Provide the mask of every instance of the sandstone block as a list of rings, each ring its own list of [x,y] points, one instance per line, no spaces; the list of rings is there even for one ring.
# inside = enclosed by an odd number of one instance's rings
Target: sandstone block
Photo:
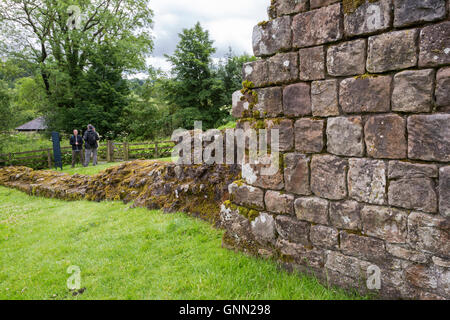
[[[309,238],[310,224],[306,222],[301,221],[294,217],[280,215],[275,218],[275,224],[276,230],[280,237],[290,242],[303,244],[304,245],[309,245]]]
[[[344,6],[344,30],[346,35],[350,36],[361,35],[365,35],[388,29],[391,25],[392,9],[392,5],[390,0],[382,0],[378,1],[366,1],[354,10],[350,10]]]
[[[364,156],[363,127],[361,117],[339,117],[337,118],[329,118],[327,124],[327,148],[328,152],[338,155],[351,156]]]
[[[283,107],[285,116],[291,117],[295,117],[307,115],[311,115],[311,108],[310,85],[307,83],[297,83],[285,87],[283,93]]]
[[[293,19],[292,30],[293,28],[293,46],[299,48],[318,45],[339,40],[342,38],[343,34],[341,30],[342,19],[341,14],[341,4],[335,4],[329,6],[296,15]]]
[[[414,178],[438,178],[438,173],[437,166],[430,164],[423,164],[413,163],[402,161],[389,161],[389,170],[388,179],[396,179],[403,178],[407,179]]]
[[[386,194],[385,190],[386,186],[386,167],[383,161],[364,159],[349,159],[348,187],[350,197],[358,201],[382,205],[386,203]]]
[[[416,43],[417,29],[412,30],[396,31],[375,36],[369,37],[368,44],[367,71],[373,73],[379,73],[387,71],[409,68],[417,65]]]
[[[347,196],[346,177],[346,172],[348,168],[348,162],[344,159],[330,155],[316,155],[312,157],[311,166],[311,188],[313,193],[320,197],[335,200],[339,200],[344,198]]]
[[[408,237],[408,241],[412,246],[429,253],[448,258],[450,257],[450,222],[448,218],[441,217],[419,212],[414,212],[409,215],[408,222],[408,228],[409,232]]]
[[[289,153],[284,155],[284,164],[285,166],[284,171],[285,187],[286,191],[292,193],[300,195],[311,195],[309,176],[309,165],[310,159],[304,155],[300,154],[293,153]]]
[[[245,98],[243,94],[242,94],[240,90],[233,92],[232,99],[232,116],[236,118],[240,118],[244,116],[244,112],[249,109],[249,102],[245,100]]]
[[[386,258],[385,243],[381,240],[349,233],[344,231],[340,233],[340,247],[343,253],[347,255],[353,256],[364,259],[370,261],[378,261],[383,262]]]
[[[263,245],[267,243],[272,243],[276,240],[275,227],[275,221],[273,217],[268,213],[262,212],[255,220],[251,222],[251,230],[253,235],[257,241]]]
[[[440,111],[450,112],[450,67],[446,67],[448,68],[443,68],[438,71],[436,79],[437,84],[436,85],[436,89],[435,93],[436,97],[436,103]]]
[[[281,50],[287,50],[291,48],[292,42],[291,21],[291,17],[287,16],[283,16],[269,21],[267,23],[256,25],[253,30],[252,41],[254,55],[258,57],[272,55]]]
[[[395,257],[415,262],[420,263],[426,263],[428,259],[426,255],[422,252],[413,250],[409,247],[405,245],[397,244],[388,244],[390,243],[386,244],[386,249],[388,253]]]
[[[395,14],[394,25],[396,27],[401,27],[411,25],[416,23],[436,21],[445,17],[446,11],[446,7],[445,0],[430,0],[426,1],[406,0],[395,0],[394,3],[394,16]]]
[[[258,101],[253,110],[258,111],[260,117],[276,117],[282,114],[283,110],[282,101],[282,87],[271,87],[269,88],[255,89],[258,97]]]
[[[384,115],[370,117],[366,123],[365,128],[365,139],[368,156],[376,158],[386,158],[390,159],[405,158],[406,156],[407,145],[406,140],[406,120],[395,114],[390,114]]]
[[[287,194],[283,194],[279,192],[275,191],[267,191],[265,197],[266,209],[271,212],[282,214],[294,214],[294,196]]]
[[[308,2],[307,0],[278,0],[274,2],[275,11],[278,16],[285,15],[289,15],[294,13],[303,12],[307,10],[307,6]]]
[[[346,76],[363,74],[365,73],[366,59],[366,42],[362,39],[345,42],[328,48],[327,55],[327,69],[329,74],[333,76]]]
[[[297,80],[299,71],[298,64],[298,53],[280,53],[268,59],[268,79],[273,83],[278,84],[290,82]]]
[[[316,120],[305,118],[295,121],[295,149],[300,152],[307,153],[312,153],[321,152],[323,148],[324,144],[323,138],[324,132],[324,120]]]
[[[311,105],[313,116],[322,117],[335,116],[339,115],[338,100],[337,84],[337,80],[326,80],[322,81],[316,81],[312,82],[311,87]]]
[[[450,161],[450,114],[435,114],[431,115],[413,115],[408,118],[408,152],[409,158],[432,161],[441,161],[443,162]]]
[[[439,206],[441,215],[448,218],[450,217],[450,166],[448,166],[440,168],[439,178],[440,202]]]
[[[338,249],[338,239],[339,233],[337,229],[324,226],[320,225],[312,225],[310,233],[310,239],[313,245],[319,247],[330,249]]]
[[[268,66],[267,61],[263,60],[258,60],[252,62],[244,63],[243,68],[243,80],[249,81],[253,83],[255,87],[260,87],[266,85],[268,81]]]
[[[339,0],[310,0],[310,7],[311,9],[315,9],[320,7],[327,6],[334,3],[341,1]]]
[[[410,209],[414,209],[432,213],[437,212],[437,197],[433,180],[426,178],[408,178],[406,179],[392,180],[390,183],[388,192],[389,204],[395,206]]]
[[[406,241],[408,229],[407,226],[408,213],[404,211],[395,208],[367,205],[362,208],[361,215],[363,226],[363,230],[367,235],[379,238],[385,240],[390,243],[405,243]]]
[[[330,207],[330,217],[331,225],[341,229],[352,230],[361,230],[362,226],[360,215],[361,206],[358,202],[354,201],[344,201],[342,202],[331,202]]]
[[[407,71],[397,73],[394,78],[394,88],[392,96],[392,110],[402,112],[430,112],[432,108],[434,74],[434,70],[430,69],[425,69],[427,70]]]
[[[319,46],[317,47],[307,48],[299,50],[299,60],[300,76],[300,80],[304,81],[325,79],[325,61],[324,46]]]
[[[251,207],[257,209],[264,209],[264,193],[261,189],[246,185],[242,185],[240,186],[234,183],[229,185],[229,191],[231,198],[233,202],[239,205]]]
[[[425,27],[421,30],[420,37],[420,43],[419,66],[422,67],[443,65],[450,63],[450,21],[446,21],[441,23]]]
[[[317,223],[327,225],[328,223],[328,201],[320,198],[312,197],[307,197],[303,198],[299,198],[295,200],[294,204],[295,212],[298,218],[298,219],[314,223]]]
[[[286,119],[278,120],[274,120],[270,119],[265,121],[266,123],[265,127],[269,130],[268,135],[268,143],[271,144],[271,139],[272,139],[270,130],[275,129],[279,129],[279,151],[284,152],[289,151],[293,148],[294,144],[294,137],[293,124],[292,120]]]
[[[380,77],[354,78],[349,78],[340,82],[340,97],[339,102],[344,112],[349,113],[374,112],[388,112],[390,109],[390,98],[391,84],[392,80],[390,76],[378,76]]]

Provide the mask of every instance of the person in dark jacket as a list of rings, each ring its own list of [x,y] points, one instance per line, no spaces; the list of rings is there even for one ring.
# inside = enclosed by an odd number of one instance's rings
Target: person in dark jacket
[[[85,161],[84,165],[86,168],[89,164],[91,156],[92,156],[93,160],[93,166],[97,166],[97,155],[98,143],[99,139],[100,139],[98,134],[93,126],[89,124],[83,138],[85,142]]]
[[[79,163],[83,163],[82,154],[83,138],[79,135],[78,134],[78,130],[74,129],[76,130],[73,130],[73,134],[70,138],[70,143],[72,147],[72,168],[74,168],[78,158]]]

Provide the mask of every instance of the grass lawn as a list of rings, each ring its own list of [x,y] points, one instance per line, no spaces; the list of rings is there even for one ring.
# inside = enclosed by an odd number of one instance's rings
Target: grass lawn
[[[149,211],[145,209],[130,209],[122,203],[112,202],[97,203],[84,201],[72,202],[33,197],[15,190],[0,187],[0,299],[361,299],[358,295],[353,296],[336,289],[329,289],[319,284],[315,279],[280,271],[274,262],[253,258],[221,248],[222,231],[214,229],[208,224],[183,214],[164,214],[158,211]],[[86,289],[82,295],[73,296],[66,284],[70,276],[67,272],[68,266],[78,266],[81,271],[81,287]]]
[[[71,174],[94,175],[110,167],[120,165],[121,162],[100,163],[96,166],[92,166],[92,161],[88,167],[83,167],[82,165],[78,164],[77,164],[75,168],[71,168],[71,165],[67,165],[63,166],[63,170],[62,172],[70,174]],[[171,161],[171,157],[167,157],[169,158],[165,158],[155,159],[155,161],[162,161],[169,162]],[[57,171],[61,172],[61,169]]]

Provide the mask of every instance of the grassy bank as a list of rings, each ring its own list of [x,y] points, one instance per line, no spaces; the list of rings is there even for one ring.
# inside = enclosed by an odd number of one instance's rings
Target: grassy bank
[[[158,211],[149,211],[145,209],[130,209],[121,203],[106,202],[96,203],[83,201],[72,202],[32,197],[17,191],[0,187],[0,299],[356,299],[360,297],[346,294],[341,290],[326,288],[312,278],[290,274],[280,270],[275,263],[252,258],[221,248],[222,231],[214,229],[206,223],[182,214],[164,214]],[[82,294],[74,296],[66,286],[69,266],[78,266],[81,271],[81,287],[86,289]]]

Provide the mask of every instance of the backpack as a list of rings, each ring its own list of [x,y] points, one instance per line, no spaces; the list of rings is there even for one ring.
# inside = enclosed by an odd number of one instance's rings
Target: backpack
[[[96,133],[93,131],[88,131],[87,136],[87,141],[88,145],[94,148],[96,147],[97,137]]]

